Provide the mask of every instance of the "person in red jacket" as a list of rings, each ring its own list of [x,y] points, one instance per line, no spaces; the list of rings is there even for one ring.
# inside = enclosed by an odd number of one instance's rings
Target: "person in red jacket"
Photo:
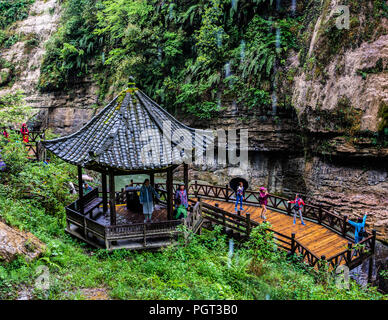
[[[287,202],[295,205],[292,208],[292,212],[294,213],[294,217],[293,224],[297,223],[296,222],[297,213],[299,213],[301,220],[301,224],[304,225],[305,225],[302,214],[302,209],[305,204],[303,200],[299,195],[300,194],[296,194],[296,196],[295,200],[291,201],[289,201]]]
[[[4,129],[3,132],[3,136],[8,139],[9,137],[9,135],[6,129]]]
[[[29,143],[29,131],[26,124],[24,122],[23,124],[20,131],[23,136],[23,142],[25,143]]]

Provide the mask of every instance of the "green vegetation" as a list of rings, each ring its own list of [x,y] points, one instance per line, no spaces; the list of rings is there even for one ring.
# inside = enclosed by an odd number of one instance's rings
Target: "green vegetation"
[[[0,174],[0,217],[9,224],[22,230],[30,231],[47,245],[47,249],[39,259],[28,263],[21,256],[10,263],[0,262],[0,299],[16,299],[20,290],[28,290],[34,299],[83,299],[81,288],[104,288],[108,293],[110,298],[117,299],[315,299],[385,299],[375,288],[363,289],[351,281],[349,290],[336,288],[334,278],[322,272],[318,273],[300,262],[296,256],[292,262],[288,260],[283,252],[277,251],[271,234],[263,231],[269,226],[263,225],[253,230],[251,238],[247,243],[238,245],[232,257],[229,258],[227,239],[218,228],[211,232],[204,232],[202,236],[191,235],[189,244],[185,245],[182,238],[177,247],[165,249],[159,252],[134,252],[122,250],[109,253],[105,250],[92,249],[65,234],[64,205],[74,200],[69,194],[66,183],[76,179],[76,168],[53,157],[49,164],[27,162],[25,149],[16,136],[11,136],[11,142],[1,141],[2,155],[10,170]],[[35,288],[38,266],[46,266],[49,271],[49,289],[45,291]]]
[[[23,92],[19,90],[14,93],[10,93],[0,96],[0,126],[6,126],[26,120],[31,114],[31,109],[25,104],[24,100],[24,96]]]
[[[35,0],[0,0],[0,29],[4,29],[16,21],[25,19],[28,16],[29,6],[35,2]]]
[[[385,72],[388,70],[387,63],[388,65],[388,62],[385,62],[385,67],[383,58],[381,58],[375,63],[377,64],[373,67],[365,68],[357,70],[357,74],[361,76],[365,80],[368,74],[374,74],[378,73]]]
[[[27,18],[30,6],[36,1],[34,0],[11,0],[13,1],[5,0],[0,0],[0,47],[8,48],[18,41],[19,41],[19,35],[13,33],[9,28],[15,21],[22,20]]]
[[[256,0],[237,2],[236,9],[229,0],[193,1],[122,0],[67,0],[64,5],[64,14],[62,20],[62,26],[49,42],[41,71],[39,86],[42,91],[70,88],[72,83],[79,78],[92,75],[99,84],[101,100],[126,87],[129,76],[134,76],[139,86],[173,112],[181,109],[201,118],[210,118],[222,111],[223,101],[233,99],[249,108],[268,108],[270,104],[271,83],[274,78],[274,70],[275,60],[281,67],[289,49],[298,49],[297,35],[301,25],[300,19],[276,16],[274,1]],[[276,27],[280,30],[280,48],[276,48]],[[231,69],[228,75],[226,69]]]

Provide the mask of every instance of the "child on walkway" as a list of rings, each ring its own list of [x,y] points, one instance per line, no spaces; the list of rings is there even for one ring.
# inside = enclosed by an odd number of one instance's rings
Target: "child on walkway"
[[[296,194],[296,196],[295,200],[291,201],[288,201],[288,203],[294,204],[292,210],[294,213],[294,217],[293,224],[296,224],[296,219],[297,213],[299,213],[301,220],[301,224],[305,226],[305,224],[303,220],[302,211],[302,209],[305,204],[303,200],[299,195],[300,194]]]
[[[242,180],[241,182],[240,180],[239,185],[236,191],[236,196],[235,211],[237,211],[238,203],[240,203],[240,211],[244,211],[242,203],[244,198],[244,188]]]

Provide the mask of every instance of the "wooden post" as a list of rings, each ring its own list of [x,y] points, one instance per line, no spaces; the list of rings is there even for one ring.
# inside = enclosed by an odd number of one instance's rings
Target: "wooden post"
[[[347,258],[349,264],[351,261],[352,255],[351,255],[353,244],[350,242],[348,242]]]
[[[196,179],[195,182],[195,197],[198,198],[198,183]]]
[[[291,254],[294,255],[295,253],[296,248],[295,243],[295,238],[296,234],[294,233],[292,233],[291,238]]]
[[[324,255],[322,255],[321,258],[321,263],[320,267],[323,268],[325,264],[326,260],[326,256]]]
[[[188,164],[184,163],[184,183],[187,194],[188,196],[189,194],[189,169]]]
[[[323,208],[319,207],[318,212],[318,224],[320,224],[321,226],[322,220],[322,209]]]
[[[151,172],[149,176],[150,178],[150,185],[155,188],[155,175],[152,171],[152,174]]]
[[[84,198],[83,192],[83,188],[82,171],[82,167],[80,166],[78,166],[78,176],[79,194],[79,209],[81,214],[84,215],[84,201],[83,196]]]
[[[347,227],[346,229],[348,217],[346,214],[343,218],[343,228],[342,233],[343,237],[346,237]]]
[[[84,238],[86,239],[88,238],[87,227],[86,222],[86,218],[84,215],[83,221],[84,231],[83,229],[84,234]]]
[[[110,201],[110,221],[112,226],[116,225],[116,201],[115,185],[115,181],[113,171],[109,172],[109,181]]]
[[[371,283],[372,279],[373,271],[373,255],[369,258],[368,271],[368,283]]]
[[[226,184],[226,188],[225,201],[228,202],[229,202],[229,186],[230,185]]]
[[[173,175],[172,168],[168,168],[167,171],[167,179],[166,183],[167,193],[167,205],[168,219],[171,220],[173,219]]]
[[[103,173],[102,176],[102,191],[103,207],[103,211],[105,215],[108,211],[108,199],[107,182],[107,177],[105,173]]]
[[[147,246],[146,235],[146,224],[144,224],[143,227],[143,237],[144,235],[143,244],[145,248]]]
[[[250,213],[247,212],[246,214],[247,230],[247,235],[250,236],[251,228],[251,224]]]
[[[223,232],[226,232],[226,218],[224,210],[222,213],[222,220],[223,228]]]
[[[372,231],[373,239],[372,237],[371,248],[371,257],[369,258],[368,273],[368,282],[371,283],[373,274],[373,261],[375,250],[376,232],[377,231],[373,229]]]
[[[377,233],[375,229],[373,229],[372,231],[373,239],[372,237],[371,249],[371,253],[374,254],[375,254],[375,250],[376,236]]]

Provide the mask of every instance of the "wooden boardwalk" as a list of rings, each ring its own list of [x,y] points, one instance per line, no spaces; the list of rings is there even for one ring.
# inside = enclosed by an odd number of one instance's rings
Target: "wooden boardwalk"
[[[295,226],[293,223],[293,217],[274,211],[268,209],[266,215],[267,221],[272,225],[271,229],[287,236],[291,237],[292,233],[295,233],[295,239],[300,242],[303,246],[307,248],[318,257],[325,256],[329,258],[345,250],[346,250],[349,240],[346,239],[325,227],[316,223],[304,220],[306,226],[302,225],[298,216]],[[263,220],[260,216],[261,208],[256,206],[246,204],[243,206],[244,210],[240,213],[243,217],[247,212],[251,214],[251,219],[262,224]],[[211,205],[218,204],[220,208],[226,211],[234,213],[235,203],[203,198],[202,201]]]

